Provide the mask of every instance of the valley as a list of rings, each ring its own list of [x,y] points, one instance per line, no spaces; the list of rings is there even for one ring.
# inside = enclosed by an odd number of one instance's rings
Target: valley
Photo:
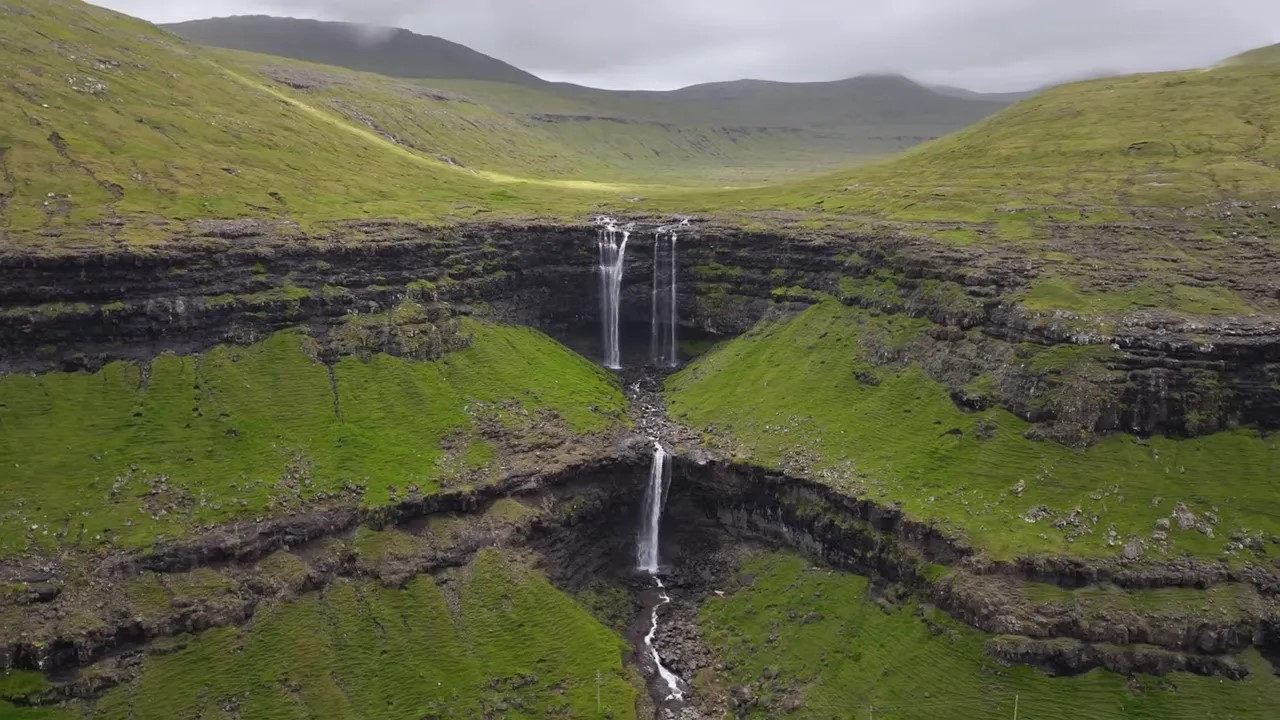
[[[606,91],[554,83],[435,37],[399,36],[397,54],[348,56],[313,23],[278,21],[310,44],[275,55],[242,26],[237,49],[205,47],[144,22],[72,0],[2,0],[0,58],[12,69],[0,95],[0,718],[849,718],[1003,717],[1268,718],[1280,700],[1280,264],[1274,51],[1266,47],[1207,69],[1102,78],[1005,99],[933,90],[898,75],[866,75],[829,83],[724,82],[664,92]]]

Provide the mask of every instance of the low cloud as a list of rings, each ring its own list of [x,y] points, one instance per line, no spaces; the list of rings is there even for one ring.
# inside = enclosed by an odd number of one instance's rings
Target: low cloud
[[[398,0],[211,0],[191,5],[163,0],[95,0],[99,4],[158,22],[237,14],[270,14],[399,27],[456,41],[550,79],[614,88],[668,88],[702,82],[749,77],[792,81],[836,79],[871,72],[900,72],[921,80],[993,91],[1020,89],[1097,74],[1203,66],[1245,49],[1280,41],[1280,16],[1271,0],[1234,0],[1230,3],[1193,0],[934,0],[657,0],[622,2],[618,0]]]

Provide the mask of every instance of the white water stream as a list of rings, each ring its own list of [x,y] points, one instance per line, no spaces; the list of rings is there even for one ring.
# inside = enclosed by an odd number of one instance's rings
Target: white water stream
[[[661,602],[653,607],[650,629],[644,640],[660,676],[667,686],[669,692],[665,699],[679,701],[683,700],[683,693],[680,687],[681,681],[679,677],[666,668],[653,644],[653,639],[656,633],[658,625],[658,611],[661,606],[671,602],[670,598],[665,591],[665,587],[660,579],[655,576],[654,579],[657,586]]]
[[[644,639],[645,644],[660,676],[667,686],[666,700],[683,701],[680,678],[666,667],[653,643],[658,626],[659,608],[672,601],[658,575],[659,569],[659,537],[661,517],[671,476],[671,465],[668,455],[660,443],[655,440],[649,482],[646,492],[644,510],[639,535],[637,551],[637,568],[652,576],[658,589],[659,602],[652,608],[650,628]]]
[[[677,308],[677,287],[676,264],[678,234],[673,229],[663,228],[654,233],[653,284],[651,299],[651,360],[656,366],[676,367],[678,363],[676,335],[678,323]]]
[[[613,221],[601,217],[597,222],[601,225],[598,236],[600,287],[600,309],[604,358],[604,365],[611,369],[621,369],[620,335],[619,330],[620,298],[624,267],[626,247],[630,235],[629,226],[619,229]]]
[[[637,547],[637,568],[655,576],[659,570],[659,533],[661,516],[665,499],[666,487],[669,483],[670,473],[667,455],[661,444],[655,441],[649,481],[644,500],[644,509]]]

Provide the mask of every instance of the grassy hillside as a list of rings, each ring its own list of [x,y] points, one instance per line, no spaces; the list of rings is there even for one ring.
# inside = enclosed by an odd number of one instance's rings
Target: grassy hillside
[[[733,201],[752,207],[783,207],[840,215],[862,215],[890,220],[989,222],[1014,214],[1023,224],[1056,221],[1092,223],[1140,219],[1194,219],[1207,224],[1241,201],[1261,205],[1260,211],[1272,210],[1280,183],[1280,141],[1269,130],[1280,123],[1280,73],[1275,65],[1241,64],[1206,70],[1115,77],[1060,86],[1032,97],[966,129],[871,166],[831,176],[731,195],[708,195],[700,198],[707,209]],[[1035,234],[1047,238],[1047,228]]]
[[[486,66],[492,59],[447,41],[402,30],[390,31],[389,39],[354,42],[362,36],[358,26],[296,19],[253,16],[202,20],[160,26],[201,44],[372,72],[396,78],[431,78],[434,83],[449,81],[489,81],[474,94],[484,94],[486,103],[499,107],[512,107],[507,95],[515,95],[514,105],[533,112],[554,113],[561,100],[617,119],[638,119],[689,126],[751,128],[859,127],[868,130],[898,131],[900,136],[960,128],[1017,99],[956,91],[940,93],[900,76],[862,76],[834,82],[792,83],[752,80],[700,84],[673,91],[607,91],[560,83],[545,83],[502,62],[500,70]],[[464,57],[444,57],[453,53]]]
[[[44,246],[163,240],[192,218],[258,217],[290,220],[307,226],[333,219],[392,217],[448,222],[486,216],[581,217],[604,207],[628,207],[627,198],[684,195],[692,185],[758,182],[764,177],[794,175],[887,153],[974,120],[996,108],[993,104],[945,98],[908,83],[846,92],[838,83],[815,90],[815,109],[796,115],[795,88],[747,102],[685,98],[666,104],[644,97],[575,88],[534,88],[473,80],[413,81],[248,54],[198,48],[143,22],[73,0],[13,0],[1,29],[0,62],[13,69],[12,81],[0,89],[0,230],[8,240]]]
[[[0,93],[0,180],[3,184],[0,227],[10,238],[41,245],[166,239],[177,223],[194,218],[251,216],[288,219],[306,224],[341,218],[394,217],[446,220],[486,211],[555,217],[558,211],[587,212],[597,195],[547,183],[523,183],[507,176],[477,174],[387,140],[363,124],[352,124],[329,108],[311,106],[255,78],[223,68],[182,41],[143,22],[72,0],[13,0],[1,29],[0,62],[13,71]]]
[[[406,30],[302,19],[261,16],[236,16],[198,20],[159,26],[173,33],[203,45],[265,53],[403,78],[460,78],[535,85],[545,84],[539,78],[518,68],[459,44],[441,38],[416,34]]]
[[[1252,65],[1280,63],[1280,43],[1256,49],[1231,57],[1224,61],[1224,65]]]
[[[493,172],[518,177],[572,181],[583,178],[624,184],[612,197],[659,194],[668,186],[757,183],[766,179],[809,174],[858,160],[887,155],[921,139],[893,136],[859,126],[826,128],[720,125],[674,108],[664,109],[639,100],[583,89],[537,89],[474,81],[411,81],[247,53],[210,50],[219,64],[308,106],[323,109],[357,127],[369,129],[398,146],[488,176]],[[945,125],[883,132],[946,132]]]
[[[897,720],[955,717],[998,720],[1013,717],[1016,697],[1018,717],[1051,720],[1124,718],[1170,720],[1210,717],[1242,720],[1271,717],[1280,698],[1280,683],[1265,660],[1251,650],[1247,655],[1252,675],[1239,683],[1177,672],[1161,677],[1140,675],[1127,677],[1097,669],[1078,676],[1052,678],[1029,666],[1004,667],[984,655],[983,645],[990,637],[958,623],[945,614],[913,602],[900,607],[873,602],[867,578],[816,568],[799,557],[768,553],[750,558],[740,571],[747,584],[724,597],[710,596],[701,610],[700,623],[709,643],[724,656],[726,670],[702,681],[717,686],[746,685],[761,702],[746,717],[776,717],[781,714],[772,708],[795,708],[785,717],[804,718],[870,717]]]
[[[325,497],[350,496],[372,506],[407,497],[412,487],[430,495],[444,483],[475,484],[497,477],[502,440],[482,434],[483,427],[495,424],[511,437],[527,432],[581,434],[611,430],[620,423],[626,402],[610,377],[591,363],[533,330],[471,323],[472,344],[435,362],[418,363],[379,354],[367,362],[349,356],[331,368],[312,358],[309,338],[286,330],[250,347],[220,347],[197,356],[163,355],[145,365],[118,361],[93,374],[58,373],[0,376],[0,495],[1,555],[73,544],[83,547],[145,545],[204,525],[290,511]]]
[[[977,121],[1004,106],[997,102],[944,97],[901,77],[864,77],[829,83],[777,83],[754,81],[702,85],[671,92],[614,92],[561,84],[529,87],[500,82],[448,79],[412,81],[288,61],[276,56],[212,51],[219,63],[280,89],[314,105],[332,109],[355,124],[369,125],[413,148],[446,155],[469,168],[499,171],[526,177],[581,178],[646,184],[687,185],[753,184],[815,173],[885,156]],[[637,188],[638,195],[654,190]]]
[[[1055,87],[964,130],[873,165],[805,180],[794,178],[887,153],[980,118],[997,104],[942,96],[899,77],[867,77],[832,83],[717,83],[669,93],[613,93],[569,86],[530,87],[501,82],[398,79],[248,53],[197,48],[129,18],[68,0],[14,0],[0,56],[16,72],[0,106],[0,213],[7,238],[45,246],[110,241],[160,241],[194,217],[282,218],[307,225],[350,217],[397,217],[449,223],[498,216],[580,217],[595,212],[697,213],[735,219],[793,217],[850,226],[907,222],[942,241],[1017,240],[1022,247],[1042,245],[1060,228],[1157,221],[1184,224],[1198,247],[1176,251],[1224,266],[1238,264],[1237,247],[1199,242],[1239,231],[1265,234],[1276,230],[1277,146],[1267,131],[1276,122],[1275,65],[1243,64],[1202,71],[1111,78]],[[725,191],[716,186],[761,185],[769,186]]]
[[[259,609],[251,626],[216,629],[154,643],[144,657],[137,679],[108,691],[102,699],[61,709],[19,710],[0,700],[0,718],[19,720],[90,717],[103,719],[250,718],[257,720],[291,719],[464,718],[489,714],[506,718],[584,717],[634,718],[636,692],[621,661],[627,644],[537,574],[488,549],[442,583],[429,576],[418,577],[402,588],[388,588],[371,581],[338,581],[323,592],[307,594],[295,601]],[[37,678],[23,678],[36,689],[43,683]],[[22,695],[0,686],[0,695]]]
[[[928,328],[928,321],[875,315],[828,300],[791,319],[768,323],[719,347],[668,380],[670,413],[735,455],[769,466],[783,466],[850,492],[902,507],[912,517],[941,523],[994,556],[1006,558],[1041,552],[1114,557],[1129,538],[1142,538],[1148,556],[1194,555],[1231,558],[1232,537],[1280,536],[1280,505],[1275,486],[1280,474],[1280,438],[1242,429],[1186,440],[1113,435],[1082,451],[1024,437],[1030,425],[999,407],[970,414],[957,409],[947,390],[914,365],[874,367],[868,348],[883,343],[900,345]],[[1207,533],[1174,525],[1166,541],[1156,542],[1151,535],[1180,501],[1197,514],[1208,512],[1218,517],[1218,531]],[[1053,520],[1067,516],[1078,507],[1087,521],[1054,527]],[[1048,351],[1030,362],[1048,364],[1063,362]]]
[[[441,58],[440,41],[399,30],[384,44],[359,45],[353,26],[266,17],[244,17],[196,21],[166,27],[201,44],[273,55],[254,60],[223,53],[220,59],[253,73],[265,67],[267,76],[317,95],[318,85],[343,84],[345,114],[357,123],[368,117],[398,136],[425,144],[471,167],[532,175],[653,182],[738,184],[813,172],[886,155],[967,125],[997,110],[1005,103],[980,96],[961,98],[940,94],[900,77],[862,77],[827,83],[734,82],[699,85],[671,92],[618,92],[542,82],[531,76],[514,77],[474,61]],[[434,94],[453,94],[459,102],[445,108],[417,102]],[[383,73],[381,78],[335,72],[333,66]],[[284,57],[330,64],[328,68],[299,66],[283,62]],[[418,133],[390,130],[408,118]],[[428,78],[432,80],[406,86],[403,78]]]

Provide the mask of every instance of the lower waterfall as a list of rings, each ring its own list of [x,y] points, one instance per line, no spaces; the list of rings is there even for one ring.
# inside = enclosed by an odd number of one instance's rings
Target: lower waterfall
[[[666,491],[670,478],[670,469],[667,455],[661,444],[655,441],[649,481],[646,493],[637,549],[637,568],[651,575],[656,575],[659,570],[659,529]]]
[[[659,537],[661,517],[671,476],[671,465],[668,454],[659,442],[655,440],[649,482],[646,492],[637,550],[637,568],[652,576],[658,590],[659,602],[652,608],[649,631],[643,639],[658,673],[667,686],[666,700],[683,701],[680,678],[666,667],[653,643],[657,631],[659,608],[671,601],[659,576]]]

